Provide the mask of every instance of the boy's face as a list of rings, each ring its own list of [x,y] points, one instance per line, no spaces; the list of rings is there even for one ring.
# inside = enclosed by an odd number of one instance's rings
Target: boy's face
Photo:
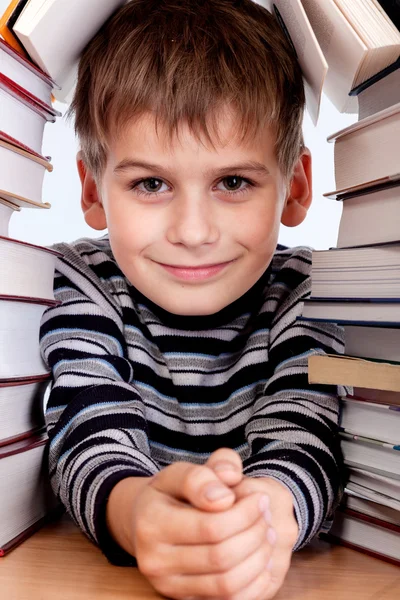
[[[205,142],[201,143],[185,125],[181,127],[179,137],[169,142],[165,131],[159,126],[156,133],[154,118],[149,112],[127,126],[123,136],[110,142],[107,164],[102,176],[100,187],[101,200],[91,174],[79,165],[83,188],[82,203],[87,223],[96,229],[108,228],[111,246],[117,263],[129,281],[144,295],[167,311],[181,315],[206,315],[216,313],[237,299],[252,287],[269,265],[277,243],[280,222],[294,226],[303,220],[311,198],[309,153],[305,152],[296,167],[292,183],[285,180],[278,166],[274,151],[274,136],[268,128],[254,140],[240,143],[235,135],[233,115],[226,111],[219,120],[221,142],[213,148]]]

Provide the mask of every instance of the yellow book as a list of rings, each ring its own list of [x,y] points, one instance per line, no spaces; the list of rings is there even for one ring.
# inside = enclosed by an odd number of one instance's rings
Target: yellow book
[[[0,34],[8,44],[25,57],[29,58],[27,53],[13,32],[11,22],[13,25],[15,20],[13,17],[19,16],[20,13],[27,2],[27,0],[11,0],[11,1],[4,13],[0,18]]]

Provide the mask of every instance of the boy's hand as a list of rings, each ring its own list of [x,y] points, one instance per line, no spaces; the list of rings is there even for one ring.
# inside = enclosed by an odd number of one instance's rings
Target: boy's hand
[[[267,540],[268,527],[264,517],[262,498],[264,492],[246,493],[246,488],[238,488],[241,498],[237,499],[231,489],[220,482],[214,454],[212,463],[216,471],[209,467],[180,462],[172,464],[150,479],[137,495],[132,509],[133,527],[133,545],[139,568],[158,592],[173,599],[204,598],[238,600],[264,600],[263,593],[270,586],[270,575],[267,566],[271,557],[271,547]],[[237,470],[221,476],[232,485],[239,485],[242,478],[240,457]],[[224,494],[212,500],[206,496],[209,490],[215,497],[218,492]]]
[[[268,505],[265,509],[266,522],[270,522],[272,526],[268,531],[267,536],[272,548],[271,559],[269,565],[271,577],[267,583],[262,596],[263,600],[269,600],[274,597],[282,585],[290,565],[293,547],[297,539],[299,530],[294,514],[292,496],[289,490],[282,484],[272,478],[252,478],[244,476],[240,482],[232,487],[238,502],[252,494],[260,493],[268,497]],[[226,478],[228,471],[224,472],[213,469],[218,476],[222,475],[222,479],[229,485]],[[236,459],[231,455],[226,454],[225,459],[235,464]],[[211,456],[206,465],[213,467],[214,463]],[[221,450],[221,452],[231,452],[233,451]]]

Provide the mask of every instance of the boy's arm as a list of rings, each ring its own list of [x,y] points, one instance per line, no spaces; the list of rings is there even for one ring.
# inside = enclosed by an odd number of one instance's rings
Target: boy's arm
[[[254,413],[246,426],[246,435],[251,451],[250,456],[243,461],[244,474],[250,477],[270,477],[279,481],[289,488],[293,495],[295,511],[300,531],[294,548],[298,549],[310,541],[328,521],[340,494],[340,468],[341,456],[337,432],[339,408],[338,391],[337,387],[312,385],[308,384],[308,357],[316,353],[343,353],[343,330],[334,324],[298,321],[296,317],[301,316],[304,300],[310,293],[309,261],[306,256],[301,256],[292,258],[293,270],[287,265],[277,290],[287,289],[284,279],[297,273],[297,285],[282,301],[277,311],[270,331],[269,366],[271,375],[265,387],[263,395],[257,400]]]
[[[127,477],[148,477],[158,472],[160,467],[151,459],[145,411],[140,396],[130,383],[133,375],[132,366],[125,356],[120,309],[107,292],[96,286],[96,278],[90,279],[90,272],[84,272],[80,263],[65,259],[59,262],[55,285],[55,298],[61,301],[61,305],[50,309],[44,313],[40,332],[42,356],[53,374],[54,382],[46,409],[46,421],[49,437],[49,470],[53,490],[78,525],[93,542],[97,543],[111,562],[121,565],[136,565],[135,560],[114,542],[106,527],[106,504],[111,491],[118,482]]]

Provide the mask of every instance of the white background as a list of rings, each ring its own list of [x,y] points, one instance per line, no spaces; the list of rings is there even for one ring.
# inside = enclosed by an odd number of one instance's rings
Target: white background
[[[43,193],[44,200],[52,205],[50,210],[34,209],[24,209],[19,213],[13,215],[10,225],[10,237],[44,245],[48,245],[58,241],[71,241],[83,236],[96,237],[103,234],[90,229],[85,223],[80,208],[80,186],[75,164],[75,158],[78,146],[73,129],[73,123],[67,123],[63,116],[56,123],[46,125],[43,149],[43,155],[51,155],[54,172],[46,174]],[[335,245],[341,210],[341,204],[322,197],[322,193],[334,190],[333,144],[325,142],[328,135],[345,127],[357,120],[356,115],[340,115],[327,98],[323,97],[318,127],[314,127],[307,113],[304,122],[305,140],[313,155],[313,169],[314,201],[305,222],[297,228],[282,227],[279,241],[287,246],[308,245],[318,249],[324,249]],[[8,6],[10,0],[0,0],[0,13]],[[66,106],[56,102],[55,108],[65,113]]]

